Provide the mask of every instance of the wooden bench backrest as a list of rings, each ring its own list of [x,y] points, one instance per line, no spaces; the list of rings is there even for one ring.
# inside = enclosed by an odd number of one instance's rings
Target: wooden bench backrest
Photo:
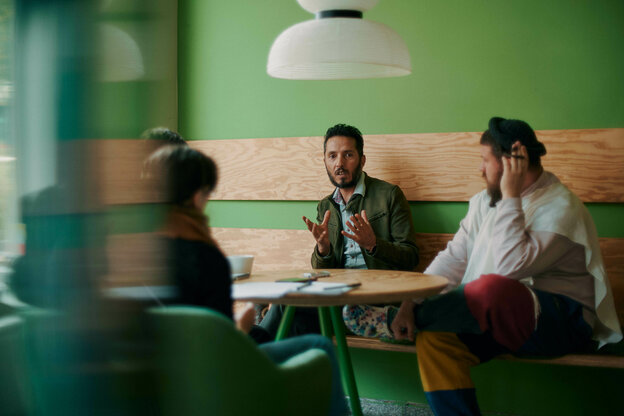
[[[319,137],[294,138],[217,140],[192,142],[192,146],[215,158],[220,170],[220,181],[212,198],[218,200],[319,200],[331,190],[323,163],[323,138]],[[433,134],[374,135],[364,136],[364,152],[367,158],[365,169],[370,175],[400,186],[409,201],[468,201],[471,196],[483,189],[483,181],[479,172],[480,156],[478,145],[480,133],[437,133]],[[557,130],[536,132],[549,151],[543,160],[544,168],[553,172],[585,202],[624,202],[624,129],[604,129],[600,130]]]

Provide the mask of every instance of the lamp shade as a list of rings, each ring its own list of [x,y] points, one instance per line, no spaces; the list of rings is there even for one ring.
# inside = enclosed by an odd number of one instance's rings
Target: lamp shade
[[[297,0],[300,6],[311,13],[317,13],[324,10],[333,10],[337,9],[346,10],[352,10],[365,11],[375,6],[379,0]]]
[[[100,44],[99,51],[99,60],[98,67],[100,80],[106,82],[117,82],[138,80],[145,75],[145,70],[141,51],[135,40],[127,33],[118,27],[108,24],[100,23],[98,32]]]
[[[386,25],[358,18],[342,17],[329,17],[306,21],[288,28],[277,37],[270,50],[267,66],[267,72],[272,77],[288,79],[310,80],[352,79],[403,76],[411,73],[411,63],[407,46],[398,34]]]

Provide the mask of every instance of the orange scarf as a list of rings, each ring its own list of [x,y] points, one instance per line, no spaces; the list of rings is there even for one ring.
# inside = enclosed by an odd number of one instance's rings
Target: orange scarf
[[[175,239],[178,238],[186,240],[204,242],[212,245],[217,246],[210,234],[210,230],[207,223],[208,219],[203,213],[196,209],[188,207],[175,206],[169,211],[166,225],[162,233],[167,237]]]

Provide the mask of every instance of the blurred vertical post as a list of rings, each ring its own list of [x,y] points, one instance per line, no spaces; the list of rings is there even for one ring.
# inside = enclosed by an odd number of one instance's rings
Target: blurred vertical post
[[[13,256],[23,252],[23,238],[22,231],[16,221],[18,208],[17,204],[15,180],[15,159],[12,129],[14,84],[13,80],[14,6],[12,0],[0,0],[0,268],[7,264]],[[0,288],[4,281],[4,272],[0,277]]]
[[[177,0],[16,0],[15,5],[15,122],[17,187],[20,201],[21,220],[25,225],[25,254],[16,261],[10,284],[26,326],[27,381],[32,392],[29,410],[37,414],[125,414],[150,413],[153,400],[148,383],[140,384],[149,377],[139,362],[143,352],[139,337],[127,331],[139,331],[123,303],[109,302],[104,290],[118,285],[139,285],[162,281],[162,268],[153,233],[159,225],[158,193],[141,176],[141,164],[152,148],[138,138],[143,130],[157,126],[177,127],[176,73]]]
[[[112,410],[118,407],[111,399],[112,383],[106,364],[110,349],[96,284],[106,269],[98,189],[94,185],[93,156],[87,139],[93,136],[93,89],[94,2],[77,0],[21,0],[16,2],[16,126],[17,181],[20,194],[22,219],[26,232],[25,253],[15,264],[11,284],[19,300],[25,303],[20,313],[26,323],[26,341],[27,373],[33,392],[32,411],[43,414],[93,414],[92,409]]]

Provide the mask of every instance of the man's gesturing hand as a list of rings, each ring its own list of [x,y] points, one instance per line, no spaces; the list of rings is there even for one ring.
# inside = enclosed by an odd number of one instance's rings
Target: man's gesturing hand
[[[362,210],[361,214],[356,214],[350,217],[349,221],[347,221],[347,225],[353,234],[350,234],[345,231],[341,231],[342,235],[354,240],[359,246],[364,248],[370,252],[376,247],[376,236],[368,220],[365,210]]]
[[[511,156],[502,156],[503,169],[503,173],[500,186],[503,199],[510,198],[515,198],[520,197],[522,190],[529,163],[527,148],[521,144],[520,141],[516,141],[512,146],[512,151]]]
[[[330,245],[328,229],[328,223],[330,216],[330,211],[326,210],[323,220],[321,224],[317,224],[310,220],[305,216],[301,217],[306,224],[308,229],[312,234],[316,240],[317,246],[318,251],[321,256],[325,256],[329,255]]]

